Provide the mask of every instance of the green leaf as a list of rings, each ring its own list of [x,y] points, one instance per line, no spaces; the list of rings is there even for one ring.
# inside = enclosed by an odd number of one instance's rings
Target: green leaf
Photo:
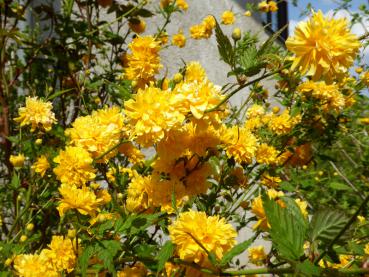
[[[333,181],[329,183],[329,187],[336,190],[353,190],[349,186],[345,184],[340,182]]]
[[[223,61],[232,66],[233,66],[234,62],[234,51],[231,43],[229,39],[223,32],[218,22],[216,20],[216,25],[215,29],[217,44],[219,53]]]
[[[63,4],[64,16],[69,18],[72,12],[74,3],[74,0],[64,0]]]
[[[306,218],[303,215],[300,208],[295,201],[295,200],[288,197],[281,197],[281,198],[286,205],[286,209],[293,214],[295,220],[299,221],[299,223],[302,227],[303,225],[306,230],[308,226],[307,223],[308,223]]]
[[[96,253],[95,245],[89,245],[83,249],[82,255],[79,256],[79,264],[82,276],[86,276],[86,274],[88,266],[89,259]]]
[[[111,273],[115,273],[114,258],[115,256],[121,248],[121,245],[119,241],[113,240],[106,240],[104,241],[99,241],[97,247],[96,245],[97,254],[98,258],[102,260],[104,267],[105,268]]]
[[[276,32],[265,41],[261,47],[258,52],[259,55],[263,55],[271,51],[271,49],[275,40],[277,40],[282,33],[287,27],[289,25],[285,25],[285,26],[281,28],[281,29]]]
[[[221,166],[219,158],[215,156],[214,156],[209,159],[209,162],[212,168],[214,173],[216,173],[216,175],[220,175],[221,170]]]
[[[235,246],[225,254],[220,262],[220,265],[223,266],[227,265],[235,256],[237,256],[242,253],[254,242],[255,238],[256,237],[253,237]]]
[[[171,241],[167,241],[162,247],[159,252],[157,258],[158,256],[158,269],[159,273],[162,269],[164,269],[165,264],[172,256],[174,252],[175,246]]]
[[[215,253],[213,252],[209,252],[208,254],[208,258],[212,265],[217,266],[218,264],[217,258]]]
[[[308,260],[306,260],[302,263],[298,263],[296,266],[295,271],[295,276],[304,276],[308,277],[317,276],[321,276],[322,270],[320,267],[316,266]]]
[[[303,221],[298,214],[291,211],[293,209],[283,208],[274,200],[269,199],[265,194],[263,197],[263,204],[269,224],[270,224],[271,228],[270,232],[273,244],[281,256],[293,260],[298,260],[303,254],[303,249],[304,239],[306,232],[307,226],[301,222]]]
[[[10,186],[13,190],[17,190],[19,188],[20,184],[20,180],[18,174],[15,172],[14,171],[11,181]]]
[[[339,233],[349,220],[346,215],[339,211],[326,209],[318,211],[314,214],[311,220],[308,235],[311,242],[316,242],[314,241],[320,240],[324,242],[329,242]]]

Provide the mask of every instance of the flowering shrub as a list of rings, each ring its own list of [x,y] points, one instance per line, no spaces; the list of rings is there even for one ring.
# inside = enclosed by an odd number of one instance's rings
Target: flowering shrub
[[[368,129],[369,122],[367,89],[369,82],[369,67],[362,64],[361,56],[368,42],[368,34],[359,37],[352,33],[347,19],[330,17],[314,10],[305,22],[299,23],[284,45],[277,41],[282,29],[263,42],[255,34],[236,28],[230,35],[223,31],[223,25],[232,25],[241,16],[251,16],[256,12],[277,12],[278,1],[260,1],[241,15],[228,10],[219,15],[206,15],[187,30],[167,35],[167,26],[178,13],[187,12],[190,3],[183,0],[141,1],[95,0],[64,0],[60,12],[45,4],[31,7],[31,0],[23,6],[17,1],[0,0],[1,31],[0,38],[0,133],[1,137],[0,194],[0,276],[244,276],[258,274],[306,276],[345,276],[369,274],[368,205],[369,164]],[[213,37],[217,41],[220,59],[229,66],[232,84],[214,84],[198,61],[186,61],[173,77],[164,76],[161,52],[164,47],[185,47],[188,39],[208,39]],[[18,30],[19,23],[32,11],[43,19],[30,30]],[[248,98],[236,108],[230,106],[229,99],[244,88],[249,88]],[[147,20],[159,19],[163,22],[154,34],[146,34]],[[275,89],[269,93],[262,80],[273,79]],[[42,30],[44,22],[52,24],[47,35]],[[361,14],[369,14],[365,5]],[[360,15],[355,20],[368,21]]]

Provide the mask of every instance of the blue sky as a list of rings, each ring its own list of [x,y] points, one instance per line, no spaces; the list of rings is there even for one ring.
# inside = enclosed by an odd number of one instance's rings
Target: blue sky
[[[289,18],[292,20],[296,20],[297,22],[300,18],[301,20],[300,15],[302,11],[306,10],[307,4],[311,3],[315,10],[321,9],[324,13],[325,13],[337,7],[337,3],[336,5],[335,2],[339,2],[341,1],[329,0],[298,0],[298,7],[294,7],[291,3],[289,6]],[[357,10],[359,5],[363,4],[367,4],[367,0],[353,0],[352,3],[352,10]]]

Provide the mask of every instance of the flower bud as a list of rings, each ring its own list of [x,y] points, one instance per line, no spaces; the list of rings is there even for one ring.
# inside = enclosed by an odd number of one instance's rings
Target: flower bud
[[[13,166],[17,168],[21,168],[24,165],[25,157],[23,154],[18,154],[20,155],[11,155],[9,159]]]
[[[30,223],[26,225],[26,230],[31,231],[34,229],[34,224],[32,223]]]
[[[20,238],[20,242],[24,242],[29,238],[25,235],[22,235]]]
[[[276,114],[280,111],[280,107],[276,106],[272,108],[272,112],[275,114]]]
[[[6,259],[5,264],[5,266],[9,267],[9,265],[10,267],[13,261],[11,258],[7,258],[9,259]]]
[[[37,145],[41,145],[43,141],[41,140],[43,139],[38,138],[40,139],[36,139],[35,144]]]
[[[232,33],[232,38],[236,41],[240,39],[241,37],[241,32],[240,28],[235,28]]]
[[[183,79],[183,75],[180,73],[176,73],[173,78],[174,82],[176,83],[180,83]]]
[[[119,193],[118,192],[117,197],[119,200],[123,199],[123,194],[121,193]]]
[[[250,17],[252,15],[251,11],[247,10],[244,14],[244,16]]]
[[[67,234],[68,238],[73,239],[76,237],[76,230],[74,229],[69,229]]]

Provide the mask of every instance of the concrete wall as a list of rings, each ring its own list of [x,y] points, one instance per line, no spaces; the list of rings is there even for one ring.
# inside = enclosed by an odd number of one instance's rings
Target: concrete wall
[[[185,48],[170,47],[161,51],[161,56],[165,67],[163,71],[167,70],[169,76],[175,73],[183,65],[181,58],[187,62],[195,60],[200,62],[206,70],[210,80],[216,84],[222,86],[227,83],[236,81],[234,77],[227,79],[227,74],[230,69],[229,66],[219,59],[219,57],[216,40],[214,35],[209,39],[195,40],[189,38],[189,29],[191,25],[199,24],[204,17],[210,14],[214,15],[219,21],[224,10],[232,10],[236,15],[236,22],[232,25],[221,25],[224,32],[230,35],[235,27],[239,27],[243,31],[251,31],[254,33],[259,33],[261,41],[266,40],[269,36],[258,19],[260,18],[258,14],[248,17],[244,16],[246,2],[257,2],[257,0],[194,0],[187,0],[189,7],[187,11],[181,14],[175,14],[167,29],[169,35],[175,34],[181,27],[188,38],[187,43]],[[240,105],[247,96],[249,90],[246,88],[231,98],[232,105]],[[148,23],[148,28],[146,33],[151,34],[162,23],[155,18]],[[274,85],[267,82],[266,85],[271,90]],[[158,1],[152,1],[157,4]]]

